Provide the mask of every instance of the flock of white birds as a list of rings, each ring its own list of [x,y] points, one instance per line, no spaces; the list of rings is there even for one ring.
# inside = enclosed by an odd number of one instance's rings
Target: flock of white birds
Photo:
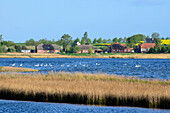
[[[41,63],[43,64],[39,64],[39,63],[33,66],[38,67],[44,67],[42,66],[47,67],[52,67],[54,65],[50,64],[45,63],[47,64],[45,64]],[[72,65],[68,64],[66,65],[64,64],[60,65],[62,67],[70,67]],[[84,67],[89,67],[89,65],[83,64],[80,62],[79,64]],[[135,65],[136,68],[141,67],[141,65]],[[99,66],[102,64],[97,63],[94,65]],[[11,65],[14,67],[17,65],[15,63]],[[24,64],[19,64],[20,67],[24,66],[22,65]],[[75,67],[79,66],[77,65],[77,64],[73,66]],[[125,66],[128,64],[123,64]]]

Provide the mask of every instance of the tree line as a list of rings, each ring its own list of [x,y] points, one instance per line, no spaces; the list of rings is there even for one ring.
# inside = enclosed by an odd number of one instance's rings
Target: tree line
[[[74,41],[73,38],[68,34],[64,34],[59,40],[55,41],[55,39],[51,40],[47,40],[46,38],[41,39],[37,41],[36,41],[32,38],[28,40],[26,40],[25,44],[28,46],[35,46],[39,44],[55,44],[59,45],[62,49],[63,52],[70,52],[74,53],[80,49],[81,48],[79,48],[75,46],[70,46],[75,42],[80,42],[81,45],[97,44],[104,43],[112,43],[110,44],[117,42],[121,43],[125,43],[128,47],[136,49],[140,48],[138,47],[140,46],[136,46],[137,43],[143,43],[140,41],[145,41],[147,37],[148,38],[151,38],[156,39],[156,44],[155,48],[153,48],[148,52],[153,53],[157,53],[165,51],[166,52],[168,51],[169,53],[169,46],[161,45],[161,39],[170,39],[169,37],[165,38],[160,38],[160,34],[156,32],[154,32],[151,36],[151,37],[143,35],[144,34],[137,34],[130,37],[126,37],[122,38],[123,37],[118,38],[116,37],[112,39],[102,39],[101,37],[97,39],[98,38],[94,38],[93,41],[89,38],[87,32],[85,32],[82,38],[76,38]],[[14,42],[10,41],[3,41],[2,39],[2,35],[0,35],[0,52],[12,52],[17,51],[15,52],[20,52],[21,49],[25,49],[25,46],[17,45]],[[102,47],[98,48],[103,50],[105,49],[108,49],[108,47]]]

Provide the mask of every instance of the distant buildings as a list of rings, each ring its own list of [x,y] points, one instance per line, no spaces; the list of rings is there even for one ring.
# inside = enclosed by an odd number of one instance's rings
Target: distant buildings
[[[123,53],[134,52],[133,48],[126,47],[128,46],[125,44],[121,44],[117,42],[111,45],[111,53]]]
[[[56,53],[60,52],[60,48],[55,44],[38,44],[40,45],[36,46],[36,49],[37,53]]]
[[[34,53],[35,51],[35,46],[24,46],[21,50],[22,53]]]
[[[140,45],[139,48],[141,50],[138,50],[142,53],[145,52],[149,52],[149,50],[151,47],[154,48],[156,44],[154,43],[144,43]]]
[[[91,45],[77,45],[78,48],[79,46],[81,50],[77,53],[88,53],[89,48],[92,48],[93,49],[92,53],[96,52],[95,51],[93,46]]]

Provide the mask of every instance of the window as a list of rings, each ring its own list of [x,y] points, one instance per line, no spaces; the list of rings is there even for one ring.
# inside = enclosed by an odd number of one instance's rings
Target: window
[[[52,52],[53,53],[54,53],[53,49]]]
[[[151,47],[151,45],[148,46]]]
[[[39,53],[41,53],[41,50],[39,50]]]
[[[112,50],[115,51],[115,49]]]
[[[45,54],[45,49],[44,52]]]
[[[48,52],[49,53],[50,53],[49,49]]]

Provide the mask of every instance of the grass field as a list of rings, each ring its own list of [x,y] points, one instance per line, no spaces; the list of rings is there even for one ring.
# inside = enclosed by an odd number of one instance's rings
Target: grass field
[[[64,72],[57,73],[53,72],[47,74],[30,74],[8,73],[0,73],[0,98],[3,99],[27,100],[31,101],[54,102],[66,103],[85,104],[97,105],[116,106],[130,106],[150,108],[155,108],[170,109],[170,80],[162,81],[156,80],[142,80],[136,77],[128,77],[112,75],[98,74],[90,74],[76,73],[72,74]]]

